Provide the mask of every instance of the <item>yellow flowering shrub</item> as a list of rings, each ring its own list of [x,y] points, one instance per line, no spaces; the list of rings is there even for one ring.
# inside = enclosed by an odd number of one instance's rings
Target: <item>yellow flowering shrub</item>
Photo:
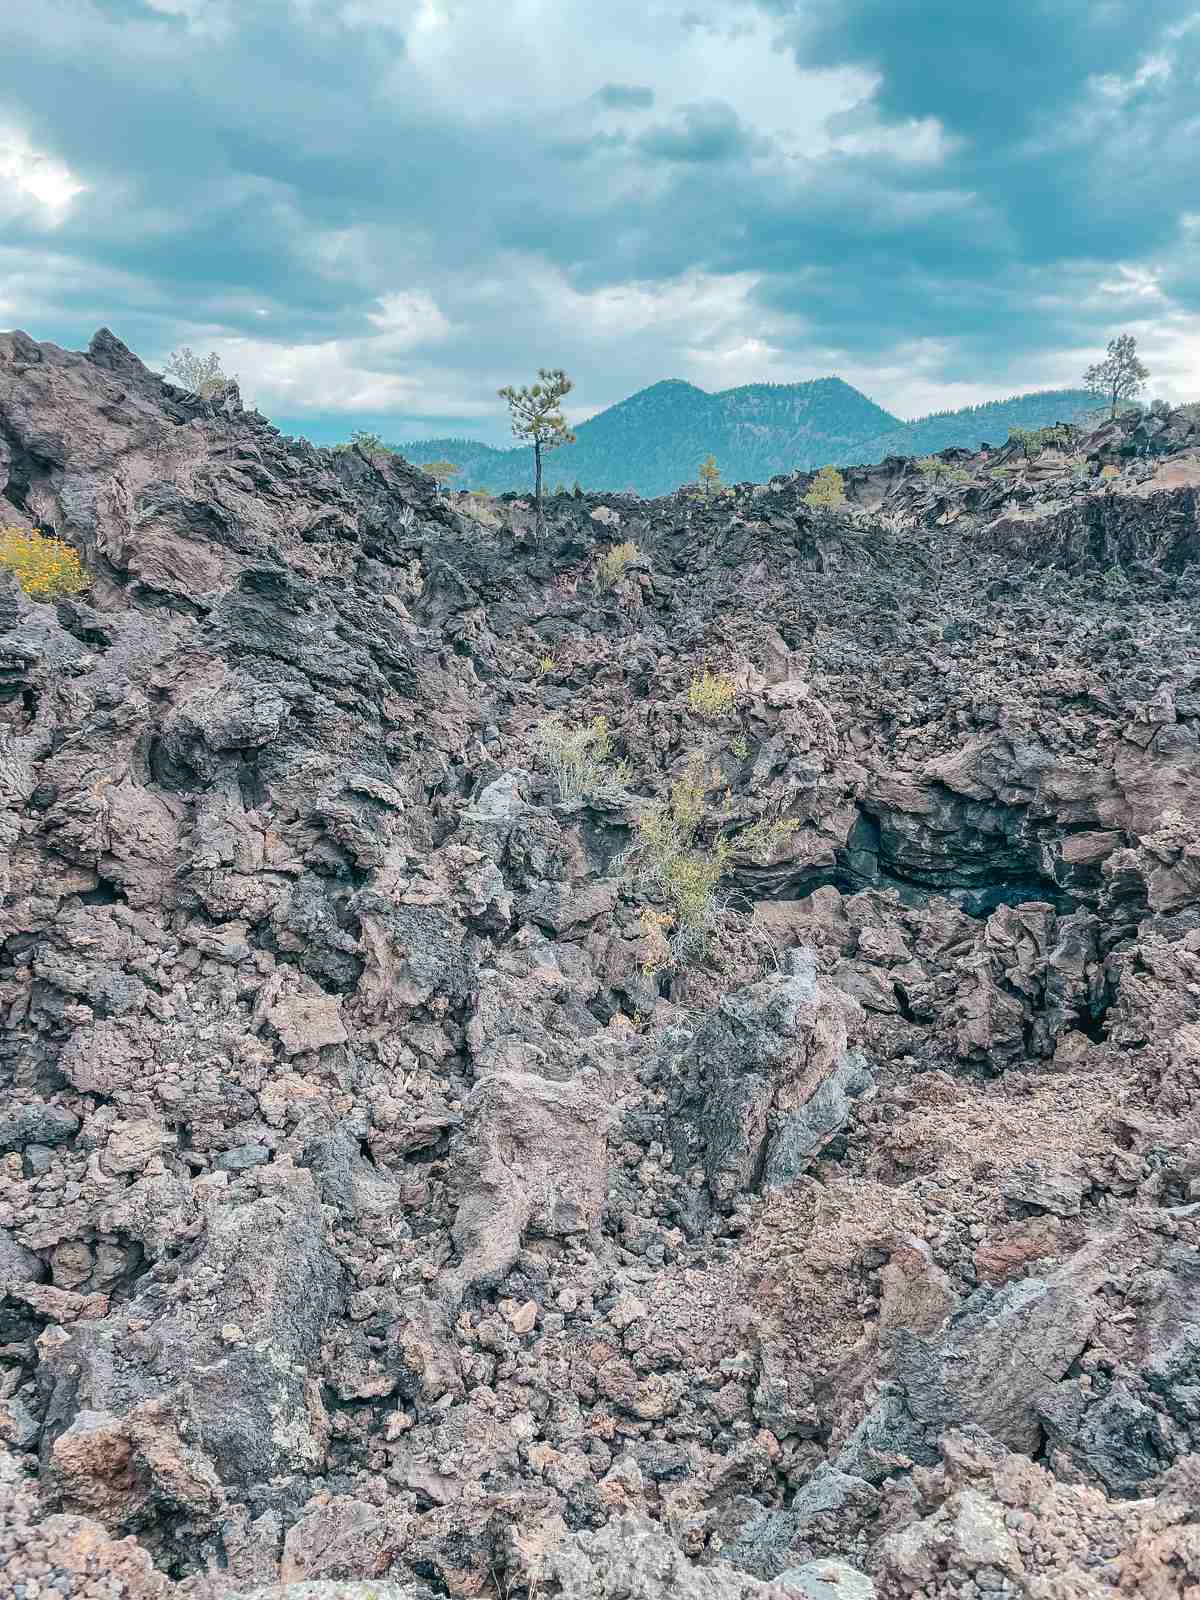
[[[624,541],[610,548],[598,562],[595,570],[594,579],[596,586],[601,589],[612,588],[620,581],[630,563],[640,557],[641,553],[637,545],[631,541]]]
[[[702,673],[694,677],[689,685],[688,700],[690,708],[706,720],[715,721],[728,714],[733,707],[736,699],[736,692],[733,677],[726,673],[712,673],[706,668]]]
[[[0,527],[0,567],[13,573],[24,592],[37,601],[52,601],[77,593],[86,586],[87,578],[76,551],[63,540],[18,527]]]
[[[803,498],[806,505],[815,510],[822,511],[833,511],[843,506],[845,502],[845,488],[843,475],[831,466],[824,466],[816,473],[807,493]]]

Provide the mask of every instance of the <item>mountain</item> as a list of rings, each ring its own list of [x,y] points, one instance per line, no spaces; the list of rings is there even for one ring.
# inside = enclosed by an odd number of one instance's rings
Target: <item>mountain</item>
[[[546,464],[547,481],[580,482],[586,489],[633,489],[644,495],[665,495],[695,476],[700,461],[714,453],[726,482],[764,479],[802,464],[820,464],[851,449],[855,441],[904,426],[900,420],[839,379],[829,378],[791,385],[755,384],[712,394],[681,380],[664,380],[603,411],[576,428],[577,442],[552,453]],[[532,451],[521,447],[501,451],[440,438],[400,446],[408,460],[423,461],[445,454],[463,468],[460,484],[499,491],[526,488],[532,481]],[[457,444],[462,455],[450,453]]]
[[[984,443],[1002,444],[1014,428],[1036,429],[1075,419],[1081,412],[1097,410],[1097,399],[1086,390],[1064,389],[1029,393],[952,411],[935,412],[860,442],[859,448],[866,451],[868,460],[889,455],[926,455],[955,445],[974,450]]]
[[[490,486],[487,475],[498,465],[502,467],[515,455],[527,456],[529,452],[499,449],[479,441],[458,437],[443,437],[429,439],[396,447],[408,460],[417,465],[435,461],[448,460],[458,466],[460,474],[455,481],[455,487]]]
[[[547,457],[546,482],[580,483],[586,490],[635,490],[645,496],[662,495],[695,478],[700,461],[714,454],[725,482],[764,481],[777,473],[877,459],[886,454],[925,454],[959,443],[973,449],[983,441],[1002,442],[1012,427],[1038,428],[1073,416],[1095,402],[1085,391],[1063,390],[1034,393],[905,422],[837,377],[794,384],[750,384],[712,394],[678,379],[660,381],[577,426],[577,442]],[[533,476],[532,453],[528,448],[499,449],[467,439],[439,438],[410,442],[398,447],[404,456],[417,463],[440,458],[452,460],[462,469],[457,485],[500,492],[530,488]]]

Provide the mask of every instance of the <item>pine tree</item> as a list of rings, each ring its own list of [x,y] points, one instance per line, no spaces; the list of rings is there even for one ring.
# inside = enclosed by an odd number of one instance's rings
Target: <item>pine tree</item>
[[[1130,400],[1144,388],[1150,371],[1136,355],[1136,337],[1124,333],[1108,343],[1106,359],[1089,367],[1083,377],[1084,386],[1111,406],[1111,417],[1116,418],[1121,400]]]
[[[573,386],[564,369],[539,369],[537,382],[530,386],[503,388],[497,392],[509,405],[514,437],[533,443],[535,463],[535,513],[538,536],[543,530],[543,499],[542,486],[543,454],[575,441],[575,436],[568,427],[560,405]]]
[[[720,482],[720,472],[714,456],[710,453],[700,465],[698,472],[699,480],[703,486],[707,498]]]

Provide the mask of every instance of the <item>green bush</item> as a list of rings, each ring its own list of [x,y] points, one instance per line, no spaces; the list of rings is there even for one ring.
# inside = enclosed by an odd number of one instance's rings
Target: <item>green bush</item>
[[[840,508],[845,502],[845,486],[843,476],[833,466],[824,466],[817,472],[803,501],[806,505],[815,510],[830,511]]]
[[[625,541],[610,548],[598,562],[594,574],[595,586],[601,590],[612,588],[620,581],[629,565],[640,557],[641,553],[637,545],[631,541]]]
[[[683,776],[671,785],[667,798],[645,807],[635,823],[634,840],[626,858],[636,883],[658,895],[665,904],[665,915],[650,918],[643,931],[650,935],[652,923],[659,933],[650,942],[664,953],[659,965],[681,965],[704,956],[720,923],[721,909],[716,890],[735,850],[756,860],[769,853],[799,825],[792,819],[762,819],[732,838],[721,835],[719,818],[705,840],[707,787],[699,758],[694,758]]]
[[[555,783],[560,801],[565,803],[619,793],[628,778],[627,764],[611,762],[612,742],[606,717],[598,716],[586,724],[573,726],[556,717],[547,717],[537,727],[535,737],[541,763]]]
[[[727,673],[712,673],[707,668],[691,680],[688,692],[689,708],[708,721],[715,722],[732,710],[736,700],[736,692],[733,677]]]
[[[1010,428],[1008,444],[1018,447],[1026,459],[1033,459],[1048,447],[1067,447],[1072,442],[1074,431],[1068,424],[1056,424],[1037,429],[1029,429],[1018,427]]]

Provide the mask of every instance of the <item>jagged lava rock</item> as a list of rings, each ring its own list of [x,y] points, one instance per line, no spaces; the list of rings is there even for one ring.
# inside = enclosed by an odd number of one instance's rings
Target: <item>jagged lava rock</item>
[[[1175,1594],[1195,1578],[1200,1202],[1200,643],[1200,426],[1186,409],[1063,435],[1052,451],[948,452],[942,476],[898,458],[847,472],[848,509],[815,514],[804,473],[712,497],[551,496],[540,541],[529,500],[453,497],[396,455],[287,440],[227,386],[209,401],[173,388],[103,329],[83,354],[0,334],[0,523],[55,531],[81,553],[89,589],[51,606],[0,580],[0,1551],[4,1581],[90,1596],[335,1595],[536,1593],[547,1578],[590,1596],[600,1571],[647,1594],[743,1595],[997,1591]],[[701,838],[730,838],[713,946],[686,970],[657,967],[645,913],[663,908],[623,865],[636,817],[683,779],[699,790]],[[601,716],[627,770],[599,796],[562,803],[544,768],[536,729],[551,712],[577,726]],[[689,691],[703,670],[728,675],[733,704],[709,719]],[[593,582],[599,557],[623,539],[639,548],[614,590]],[[745,826],[781,815],[795,826],[765,851],[744,842]]]

